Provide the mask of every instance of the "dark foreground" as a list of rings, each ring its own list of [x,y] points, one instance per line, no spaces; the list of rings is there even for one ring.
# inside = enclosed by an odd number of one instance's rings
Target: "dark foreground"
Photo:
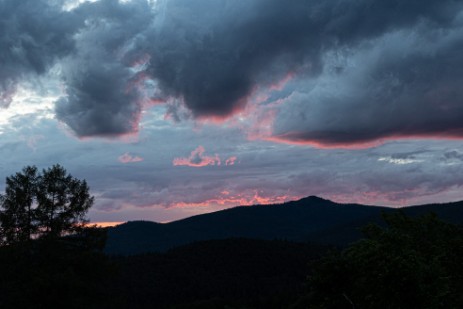
[[[445,223],[432,214],[413,219],[401,213],[385,215],[385,227],[370,224],[363,229],[364,239],[338,251],[327,246],[276,240],[254,240],[241,238],[205,241],[179,247],[163,253],[150,253],[128,256],[109,256],[103,253],[105,230],[97,230],[80,237],[34,241],[15,246],[0,247],[0,308],[375,308],[463,308],[463,231],[461,226]]]

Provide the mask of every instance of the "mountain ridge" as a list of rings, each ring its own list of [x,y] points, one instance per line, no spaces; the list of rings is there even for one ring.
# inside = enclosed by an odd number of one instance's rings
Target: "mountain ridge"
[[[361,238],[360,228],[371,222],[381,224],[381,212],[387,212],[402,211],[412,216],[433,212],[445,221],[459,224],[463,223],[463,201],[450,203],[417,205],[405,207],[398,209],[381,206],[373,206],[358,204],[341,204],[315,196],[309,196],[298,200],[280,204],[244,206],[240,206],[205,214],[198,215],[167,223],[159,223],[151,221],[131,221],[108,229],[108,238],[105,251],[110,254],[129,255],[150,252],[164,252],[172,248],[199,241],[219,239],[237,238],[266,239],[280,239],[298,242],[311,242],[326,245],[344,246]]]

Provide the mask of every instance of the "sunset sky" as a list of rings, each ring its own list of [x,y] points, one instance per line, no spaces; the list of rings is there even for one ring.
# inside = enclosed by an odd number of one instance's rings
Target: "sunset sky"
[[[463,0],[291,0],[107,0],[87,1],[43,0],[0,0],[0,175],[3,179],[29,164],[44,168],[59,162],[75,177],[86,179],[96,202],[89,214],[91,221],[123,221],[140,219],[164,222],[239,205],[278,203],[313,195],[337,201],[396,206],[463,200]]]

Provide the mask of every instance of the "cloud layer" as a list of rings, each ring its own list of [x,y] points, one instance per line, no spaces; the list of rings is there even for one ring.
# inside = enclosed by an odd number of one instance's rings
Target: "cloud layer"
[[[225,119],[254,104],[257,114],[277,99],[281,103],[274,110],[270,131],[261,138],[281,142],[307,144],[324,147],[348,147],[376,145],[385,140],[414,137],[423,138],[463,138],[463,94],[463,38],[463,3],[454,0],[396,1],[338,0],[318,1],[296,0],[288,2],[276,0],[222,1],[161,0],[157,1],[137,0],[128,1],[106,0],[84,3],[71,10],[63,9],[64,1],[28,0],[24,1],[2,0],[0,4],[1,31],[0,36],[0,104],[5,107],[9,105],[18,85],[49,73],[52,68],[63,84],[64,95],[55,103],[56,118],[63,122],[78,136],[104,136],[109,137],[138,132],[141,112],[154,102],[175,102],[174,106],[184,106],[195,119]],[[249,99],[263,88],[274,93],[256,104]],[[272,86],[290,75],[292,79],[280,88]]]
[[[463,146],[460,141],[419,141],[411,140],[390,142],[378,147],[354,150],[338,149],[322,149],[248,140],[233,127],[217,129],[213,123],[193,131],[186,122],[173,126],[163,120],[164,106],[155,106],[143,120],[139,138],[125,143],[95,139],[78,140],[70,138],[56,124],[55,120],[32,113],[14,118],[13,128],[0,126],[1,132],[0,154],[2,158],[0,165],[0,173],[5,176],[15,173],[25,165],[36,164],[40,169],[59,163],[77,178],[86,179],[97,202],[90,212],[91,220],[106,221],[120,221],[141,219],[160,221],[177,219],[243,204],[274,203],[287,201],[314,194],[340,202],[358,202],[370,204],[399,206],[422,203],[462,200]],[[201,156],[215,158],[215,153],[221,160],[221,165],[208,166],[200,168],[185,166],[173,166],[172,161],[175,156],[188,158],[191,151],[197,149],[200,144],[205,149]],[[226,166],[224,162],[233,157],[238,157],[233,166]],[[4,183],[0,183],[0,191],[4,189]]]

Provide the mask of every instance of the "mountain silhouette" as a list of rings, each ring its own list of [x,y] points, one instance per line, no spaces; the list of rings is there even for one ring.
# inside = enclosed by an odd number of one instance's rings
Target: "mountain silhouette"
[[[172,248],[199,241],[220,239],[237,238],[263,239],[268,240],[274,239],[301,242],[310,242],[325,245],[345,246],[361,238],[362,234],[360,228],[371,222],[382,224],[381,213],[399,211],[393,208],[355,204],[339,204],[313,195],[302,199],[281,204],[269,205],[242,206],[206,214],[199,215],[164,224],[147,221],[132,221],[108,229],[108,237],[105,249],[108,254],[129,255],[150,252],[164,252]],[[459,224],[463,223],[463,201],[453,203],[412,206],[401,208],[407,215],[416,216],[431,212],[435,213],[444,221]]]

